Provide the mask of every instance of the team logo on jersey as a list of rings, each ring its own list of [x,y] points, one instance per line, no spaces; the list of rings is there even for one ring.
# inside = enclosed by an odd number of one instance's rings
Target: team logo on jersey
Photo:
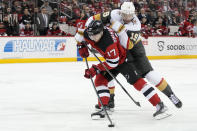
[[[18,40],[12,40],[7,42],[4,47],[4,52],[58,52],[56,51],[60,52],[65,50],[66,44],[66,40],[64,39],[22,39]]]

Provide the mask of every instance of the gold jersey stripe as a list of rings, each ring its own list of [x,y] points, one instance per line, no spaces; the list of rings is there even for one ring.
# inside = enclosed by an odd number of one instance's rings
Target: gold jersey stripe
[[[97,14],[95,15],[94,16],[94,20],[101,20],[101,14]]]
[[[119,33],[126,27],[123,25],[121,25],[118,30],[117,33]]]
[[[128,47],[128,49],[132,49],[134,46],[133,42],[129,40]]]
[[[156,87],[161,91],[163,91],[167,86],[168,85],[166,81],[163,79],[163,81]]]

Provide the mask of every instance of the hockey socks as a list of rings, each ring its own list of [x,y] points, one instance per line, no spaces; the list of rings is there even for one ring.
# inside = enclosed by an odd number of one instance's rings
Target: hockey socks
[[[177,108],[181,108],[182,107],[182,103],[178,97],[174,94],[170,86],[162,76],[155,71],[153,71],[155,70],[151,71],[145,76],[148,81],[152,83],[151,84],[155,85],[160,91],[166,95]]]
[[[182,103],[179,98],[175,95],[171,89],[171,88],[167,82],[162,78],[161,82],[157,85],[156,86],[160,91],[166,95],[177,108],[181,108],[182,107]]]
[[[147,98],[152,105],[155,106],[161,101],[159,97],[155,91],[153,87],[152,87],[143,80],[145,79],[140,78],[142,79],[138,79],[134,84],[134,86],[138,91],[142,91],[143,95]]]

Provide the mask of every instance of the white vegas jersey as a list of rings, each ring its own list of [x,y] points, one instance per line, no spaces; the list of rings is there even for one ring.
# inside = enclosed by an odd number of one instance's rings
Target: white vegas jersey
[[[111,18],[110,22],[112,23],[113,22],[118,21],[122,24],[125,25],[126,29],[132,31],[140,31],[141,29],[141,24],[138,18],[134,13],[133,18],[131,22],[127,24],[125,24],[122,18],[120,11],[120,9],[114,9],[116,10],[112,10],[111,14]]]
[[[92,20],[100,20],[105,24],[112,24],[111,28],[115,31],[116,31],[119,37],[120,42],[122,46],[126,49],[130,49],[134,47],[133,46],[134,42],[130,42],[129,38],[130,36],[130,39],[135,39],[135,41],[139,41],[141,38],[138,33],[136,38],[136,35],[133,35],[129,32],[127,31],[140,31],[141,29],[141,24],[137,16],[134,14],[132,19],[131,22],[130,22],[126,24],[124,22],[121,15],[121,10],[119,9],[115,9],[110,12],[106,12],[92,16],[88,19],[85,25],[87,28],[89,24],[90,24]],[[124,28],[122,28],[122,25],[124,25]],[[132,37],[135,36],[135,38]],[[123,30],[120,30],[121,29]]]

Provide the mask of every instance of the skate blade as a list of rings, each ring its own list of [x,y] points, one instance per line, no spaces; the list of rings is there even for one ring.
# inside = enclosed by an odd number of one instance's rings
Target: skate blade
[[[111,108],[107,111],[110,112],[114,112],[114,108]],[[95,108],[95,111],[100,111],[102,109]],[[110,113],[109,112],[109,114],[110,114]]]
[[[169,113],[162,113],[160,114],[159,114],[153,118],[157,119],[155,120],[161,120],[169,117],[173,115]]]
[[[101,114],[91,114],[91,119],[94,120],[99,120],[105,118],[105,115]]]

